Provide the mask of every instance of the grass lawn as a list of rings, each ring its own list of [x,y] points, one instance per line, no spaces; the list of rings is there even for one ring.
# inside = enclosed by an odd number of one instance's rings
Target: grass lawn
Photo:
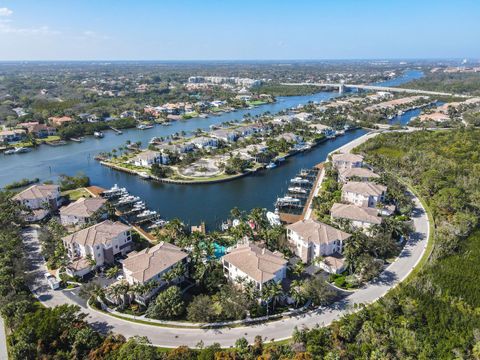
[[[84,188],[77,188],[79,189],[70,190],[63,192],[62,191],[62,196],[64,196],[68,197],[70,201],[75,201],[82,197],[89,198],[91,197],[90,193]]]
[[[256,100],[252,101],[248,101],[247,104],[251,106],[257,106],[267,104],[267,102],[259,100]]]

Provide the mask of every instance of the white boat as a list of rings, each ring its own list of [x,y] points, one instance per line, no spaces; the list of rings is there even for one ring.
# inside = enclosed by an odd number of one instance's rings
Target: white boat
[[[99,131],[95,131],[93,135],[98,138],[103,138],[104,136],[103,132]]]
[[[296,177],[290,180],[291,183],[304,184],[309,184],[310,182],[309,180],[301,178],[302,177]]]
[[[307,192],[307,190],[300,187],[289,187],[288,190],[289,192],[293,193],[306,194]]]
[[[136,216],[140,217],[139,218],[143,217],[147,217],[156,215],[158,213],[155,211],[150,210],[146,210]]]
[[[141,124],[137,126],[137,129],[144,130],[150,129],[153,128],[153,125],[149,125]]]
[[[276,159],[278,162],[282,162],[285,161],[285,157],[280,157]]]
[[[266,166],[267,169],[272,169],[278,166],[273,162],[271,162],[267,165]]]
[[[143,178],[148,179],[150,178],[150,175],[148,173],[144,172],[139,172],[138,175]]]
[[[7,150],[3,153],[6,155],[8,155],[15,154],[15,150],[14,149],[11,149]]]
[[[268,220],[271,226],[276,226],[281,225],[281,223],[279,215],[273,212],[270,211],[266,213],[267,220]]]
[[[128,194],[126,188],[120,188],[116,183],[112,188],[103,192],[104,197],[108,197],[106,198],[120,196]]]
[[[286,197],[279,198],[278,197],[276,202],[277,206],[282,206],[295,205],[299,205],[300,203],[300,199],[295,198],[288,196],[284,196]]]
[[[121,197],[117,203],[117,205],[123,205],[130,204],[136,202],[140,200],[140,198],[135,196],[129,195]]]
[[[31,149],[26,147],[19,147],[14,150],[16,154],[17,153],[26,153],[31,151]]]

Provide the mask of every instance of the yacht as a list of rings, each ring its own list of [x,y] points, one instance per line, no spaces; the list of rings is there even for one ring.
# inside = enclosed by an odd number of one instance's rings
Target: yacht
[[[95,131],[94,134],[95,137],[98,138],[102,138],[104,137],[104,133],[100,131]]]
[[[273,212],[270,211],[266,213],[267,220],[268,220],[271,226],[277,226],[281,225],[281,223],[279,215]]]
[[[307,190],[303,188],[299,187],[289,187],[288,190],[289,192],[293,193],[306,194],[307,192]]]
[[[291,183],[304,184],[308,184],[311,182],[307,179],[304,179],[300,177],[296,177],[290,180]]]
[[[11,149],[7,150],[3,153],[6,155],[10,155],[15,153],[15,150],[14,149]]]
[[[276,205],[279,206],[285,206],[296,205],[300,205],[300,199],[288,196],[284,196],[286,197],[278,198],[277,197]]]
[[[143,217],[147,217],[156,215],[157,213],[156,211],[146,210],[136,216],[140,217],[139,218]]]
[[[103,196],[108,198],[121,196],[128,195],[126,188],[120,188],[116,183],[112,188],[103,192]]]
[[[267,165],[266,166],[267,169],[272,169],[278,166],[273,162],[271,162]]]
[[[14,150],[16,154],[17,153],[26,153],[31,151],[31,149],[26,147],[19,147]]]

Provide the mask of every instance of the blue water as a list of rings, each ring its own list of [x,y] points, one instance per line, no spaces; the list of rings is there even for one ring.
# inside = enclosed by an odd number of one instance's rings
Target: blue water
[[[222,256],[226,254],[227,250],[228,249],[224,246],[220,245],[216,243],[214,243],[214,254],[215,258],[221,258]]]
[[[243,118],[248,112],[253,116],[268,112],[273,113],[312,101],[327,100],[339,95],[331,92],[322,92],[308,96],[278,97],[276,103],[263,105],[251,110],[246,109],[205,119],[199,118],[175,122],[170,126],[158,126],[150,130],[131,129],[124,131],[122,135],[116,135],[112,132],[107,132],[104,139],[89,137],[82,143],[73,143],[60,147],[43,146],[29,153],[8,156],[0,154],[0,186],[25,178],[39,178],[43,181],[48,180],[56,180],[60,174],[72,175],[80,171],[88,175],[94,185],[109,188],[115,184],[127,188],[129,192],[142,198],[151,209],[156,210],[166,219],[177,217],[189,224],[197,224],[204,221],[209,229],[216,227],[227,217],[230,210],[236,206],[244,210],[260,207],[272,209],[275,199],[286,191],[288,186],[287,182],[303,168],[310,168],[326,159],[328,153],[366,133],[363,129],[355,130],[335,139],[329,140],[310,151],[290,158],[276,168],[238,179],[234,181],[216,184],[186,185],[164,184],[145,180],[136,176],[114,170],[100,165],[93,157],[100,152],[108,152],[125,144],[128,139],[133,142],[141,141],[145,147],[153,136],[164,136],[183,131],[191,132],[199,128],[207,130],[210,125]],[[408,81],[418,76],[418,72],[405,73],[401,81]]]

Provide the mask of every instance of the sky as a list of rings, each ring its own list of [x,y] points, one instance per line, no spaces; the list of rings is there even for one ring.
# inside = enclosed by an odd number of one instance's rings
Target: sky
[[[0,60],[204,60],[349,59],[468,58],[480,59],[480,0],[245,0],[0,0]]]

